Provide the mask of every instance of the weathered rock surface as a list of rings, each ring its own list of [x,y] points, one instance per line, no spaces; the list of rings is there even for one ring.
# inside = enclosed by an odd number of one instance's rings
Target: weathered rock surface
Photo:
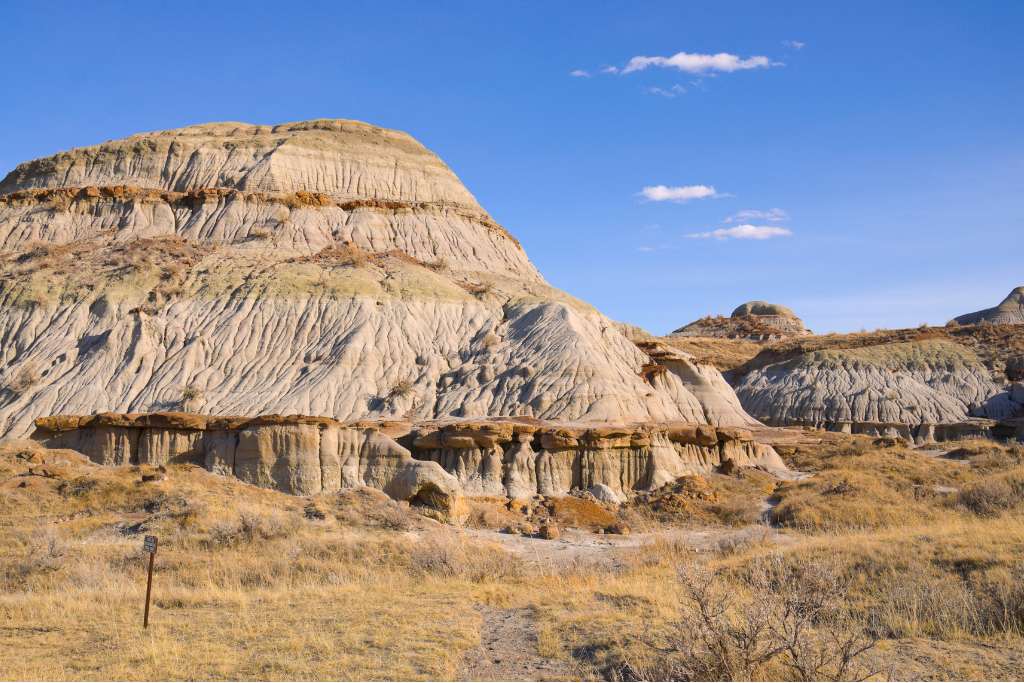
[[[657,420],[740,426],[754,424],[716,370],[681,357],[653,378],[642,371],[652,360],[599,312],[546,284],[516,240],[487,214],[443,162],[406,134],[351,121],[312,121],[278,126],[215,124],[144,134],[21,164],[0,185],[0,437],[27,434],[35,417],[44,414],[181,410],[218,414],[320,414],[347,421],[380,416],[413,419],[523,415],[552,420]],[[495,486],[489,478],[473,486]]]
[[[564,496],[573,490],[589,490],[608,502],[620,502],[636,491],[653,490],[686,474],[705,473],[721,468],[755,467],[782,474],[787,467],[771,447],[756,442],[750,432],[741,428],[679,423],[640,423],[592,427],[517,419],[423,423],[341,423],[330,418],[301,416],[219,417],[176,413],[144,414],[107,413],[87,416],[55,416],[36,419],[33,438],[50,448],[74,449],[103,465],[190,463],[263,487],[305,496],[359,486],[378,488],[392,497],[456,515],[462,495],[526,499],[537,495]]]
[[[999,305],[994,307],[956,317],[952,322],[962,325],[971,325],[984,323],[993,324],[1024,324],[1024,286],[1015,288]]]
[[[672,332],[673,336],[694,337],[706,337],[768,341],[812,334],[792,310],[787,307],[762,301],[749,301],[737,307],[728,318],[720,316],[702,318]]]
[[[1024,407],[1011,393],[994,382],[990,372],[971,350],[946,340],[924,340],[855,348],[815,351],[761,367],[742,375],[737,384],[737,394],[746,409],[765,422],[776,425],[801,425],[861,433],[899,436],[920,441],[985,434],[993,423],[971,418],[1002,419],[1020,413]]]

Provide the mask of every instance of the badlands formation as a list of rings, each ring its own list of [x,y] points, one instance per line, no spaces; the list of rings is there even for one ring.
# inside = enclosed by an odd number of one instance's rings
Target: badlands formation
[[[961,325],[984,324],[1024,324],[1024,286],[1014,289],[1000,304],[995,307],[960,316],[950,322]]]
[[[1017,288],[997,307],[961,317],[945,328],[923,327],[911,330],[881,330],[871,333],[814,336],[804,332],[798,335],[766,337],[751,345],[752,335],[739,342],[733,330],[708,323],[770,313],[799,321],[790,310],[756,301],[738,308],[731,318],[709,318],[689,325],[663,340],[703,357],[714,357],[737,393],[745,410],[765,423],[780,426],[799,426],[880,436],[898,436],[917,443],[973,436],[1024,435],[1024,354],[1023,316],[1024,288]]]
[[[545,283],[514,237],[494,221],[441,160],[405,133],[352,121],[324,120],[273,126],[224,123],[142,134],[21,164],[0,185],[0,437],[34,435],[45,443],[75,448],[108,464],[194,462],[257,484],[305,494],[365,483],[404,499],[450,497],[460,493],[516,496],[604,486],[612,497],[659,485],[682,473],[732,464],[783,467],[771,448],[756,444],[744,428],[757,427],[717,369],[653,342],[643,350],[599,312]]]
[[[672,336],[725,338],[732,339],[747,339],[755,341],[768,341],[812,334],[792,310],[787,307],[762,301],[751,301],[738,306],[728,318],[721,316],[709,316],[693,322],[672,332]]]

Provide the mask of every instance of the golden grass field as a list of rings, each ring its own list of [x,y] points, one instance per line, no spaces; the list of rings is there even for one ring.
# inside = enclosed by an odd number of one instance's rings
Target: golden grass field
[[[757,471],[689,479],[619,510],[587,502],[553,505],[547,511],[564,530],[556,542],[494,531],[517,523],[519,512],[496,501],[478,501],[467,528],[444,526],[367,489],[305,499],[260,489],[189,466],[152,470],[93,466],[71,451],[44,451],[25,442],[4,446],[0,456],[0,679],[451,679],[490,676],[508,678],[736,677],[739,670],[755,680],[805,678],[793,665],[821,661],[820,678],[836,673],[831,657],[838,641],[851,634],[873,644],[841,677],[1019,679],[1024,676],[1024,448],[977,442],[951,445],[947,456],[838,435],[790,447],[783,453],[793,467],[813,475],[800,481],[777,482]],[[795,650],[760,659],[742,656],[739,647],[712,652],[693,646],[708,634],[731,643],[754,627],[790,628],[778,609],[796,606],[811,616]],[[149,630],[142,630],[146,533],[160,536]],[[724,608],[721,618],[707,626],[688,587],[705,577],[703,598]],[[632,530],[631,535],[594,533],[613,519]],[[800,594],[831,596],[812,610]],[[517,628],[495,631],[495,620],[514,619]],[[772,527],[757,521],[767,498]],[[744,656],[769,645],[759,634]],[[528,668],[527,661],[550,663],[550,669]],[[584,529],[565,536],[571,523]]]

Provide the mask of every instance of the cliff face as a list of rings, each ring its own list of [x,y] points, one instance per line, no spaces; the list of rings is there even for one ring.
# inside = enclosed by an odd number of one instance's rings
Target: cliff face
[[[57,416],[37,419],[34,437],[48,448],[71,448],[104,465],[189,463],[260,486],[302,496],[360,486],[377,487],[396,499],[419,503],[452,515],[462,495],[519,498],[566,495],[571,491],[603,486],[621,501],[636,491],[653,490],[683,475],[753,466],[780,473],[787,469],[772,447],[756,443],[748,430],[676,423],[646,423],[586,427],[518,419],[426,423],[374,422],[344,424],[326,417],[266,416],[257,418],[215,417],[175,413],[137,414],[109,413],[91,416]]]
[[[406,134],[350,121],[315,121],[277,126],[214,124],[140,135],[21,164],[0,185],[0,436],[27,434],[36,416],[60,413],[129,412],[182,409],[210,414],[320,414],[341,420],[386,417],[414,419],[514,415],[561,420],[669,420],[739,426],[753,424],[717,371],[682,356],[656,378],[643,374],[651,359],[593,308],[549,286],[529,261],[519,243],[484,211],[443,162]]]

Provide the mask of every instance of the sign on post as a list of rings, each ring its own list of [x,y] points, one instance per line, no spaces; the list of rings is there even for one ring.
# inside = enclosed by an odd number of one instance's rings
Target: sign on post
[[[151,536],[147,535],[144,540],[144,551],[149,553],[149,559],[147,585],[146,593],[144,617],[144,628],[148,628],[152,580],[155,554],[157,550],[158,540],[156,536]]]

